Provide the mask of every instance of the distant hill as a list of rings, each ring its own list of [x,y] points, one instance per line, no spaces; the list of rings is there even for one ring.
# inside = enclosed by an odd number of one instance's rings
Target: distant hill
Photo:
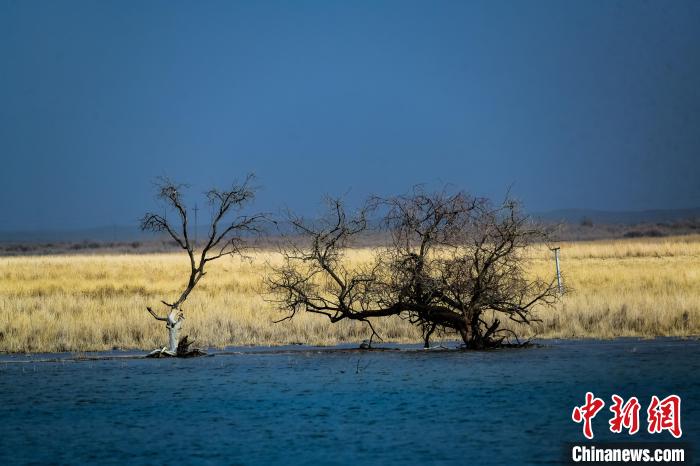
[[[637,211],[606,211],[587,209],[564,209],[533,213],[531,217],[546,222],[567,224],[573,227],[578,227],[584,223],[598,226],[611,225],[628,225],[670,224],[690,220],[695,220],[695,224],[700,225],[700,207],[691,209],[664,209]],[[110,243],[151,242],[170,241],[165,233],[158,235],[148,232],[143,232],[135,225],[116,225],[91,228],[56,230],[0,231],[0,243],[32,244],[45,243],[84,243],[89,242]],[[292,229],[288,222],[282,221],[277,224],[276,228],[271,229],[271,234],[291,233]],[[198,233],[199,238],[204,238],[207,233],[208,226],[200,226]]]
[[[533,217],[545,221],[575,224],[588,220],[596,224],[605,224],[610,225],[621,224],[628,225],[658,223],[670,223],[692,219],[700,219],[700,208],[693,208],[689,209],[663,209],[636,211],[606,211],[586,209],[563,209],[537,213],[532,214]]]
[[[34,230],[0,231],[0,242],[27,243],[68,242],[96,241],[101,242],[120,242],[142,240],[148,238],[153,238],[154,235],[141,232],[137,226],[122,226],[116,225],[91,228],[77,229],[53,230]]]

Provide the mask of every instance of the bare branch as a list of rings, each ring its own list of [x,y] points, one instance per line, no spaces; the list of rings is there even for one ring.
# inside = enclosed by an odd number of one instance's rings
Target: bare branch
[[[268,281],[268,286],[280,307],[289,311],[289,319],[301,311],[324,315],[334,323],[344,319],[368,322],[375,318],[398,315],[421,327],[426,345],[434,331],[451,331],[460,335],[468,348],[495,347],[503,342],[501,320],[495,317],[491,321],[485,318],[486,313],[500,314],[518,323],[529,324],[537,320],[531,315],[535,306],[552,304],[556,298],[555,288],[547,281],[526,279],[523,251],[534,242],[543,238],[542,232],[520,213],[518,203],[507,197],[501,205],[494,206],[486,199],[472,197],[462,192],[450,193],[446,190],[429,194],[418,186],[411,194],[383,199],[374,197],[355,215],[348,215],[340,199],[327,199],[328,213],[320,222],[311,223],[292,216],[290,221],[297,233],[308,240],[306,247],[290,245],[283,250],[284,264],[274,268],[274,274]],[[370,230],[367,213],[383,211],[382,225],[390,234],[392,241],[390,248],[374,248],[370,264],[349,270],[345,268],[343,260],[346,249],[351,247],[357,235]]]
[[[174,331],[178,329],[184,319],[182,305],[199,282],[206,274],[205,265],[224,256],[239,253],[245,246],[247,236],[261,231],[261,222],[264,218],[262,214],[240,215],[229,220],[232,212],[240,212],[254,197],[254,190],[251,185],[254,176],[249,175],[241,185],[234,184],[228,191],[213,189],[205,194],[214,211],[209,236],[199,256],[195,256],[195,246],[190,240],[187,207],[183,199],[183,192],[188,185],[178,184],[166,178],[159,179],[157,183],[157,198],[164,202],[166,207],[176,212],[177,225],[172,224],[165,216],[149,213],[141,219],[141,227],[143,231],[167,232],[179,246],[187,251],[190,267],[189,278],[178,298],[172,302],[160,301],[169,309],[167,317],[161,317],[149,307],[148,311],[155,319],[168,322],[168,328]],[[218,234],[219,224],[228,221],[227,226]],[[217,251],[212,253],[212,249],[218,247]]]

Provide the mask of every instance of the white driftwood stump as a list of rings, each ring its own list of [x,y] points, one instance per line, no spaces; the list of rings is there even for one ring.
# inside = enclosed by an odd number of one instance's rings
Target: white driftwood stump
[[[192,357],[205,355],[206,353],[197,348],[190,349],[189,347],[193,342],[188,341],[187,335],[178,341],[179,334],[184,318],[182,312],[176,317],[177,309],[172,309],[167,317],[160,317],[150,308],[148,308],[149,312],[158,320],[165,321],[169,337],[169,345],[161,349],[157,349],[148,354],[147,357],[159,358],[162,357]]]

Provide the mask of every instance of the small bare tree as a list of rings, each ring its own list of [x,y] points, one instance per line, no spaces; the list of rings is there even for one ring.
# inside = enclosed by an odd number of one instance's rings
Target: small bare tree
[[[208,263],[223,257],[239,253],[246,247],[248,238],[260,232],[262,214],[240,215],[240,211],[254,198],[254,190],[251,185],[254,176],[249,175],[242,184],[235,184],[228,190],[212,189],[205,194],[212,211],[212,217],[207,237],[199,250],[192,240],[187,209],[182,197],[183,190],[188,186],[181,184],[177,184],[167,179],[160,179],[157,185],[158,189],[157,198],[163,201],[168,209],[174,210],[176,214],[174,221],[155,213],[147,213],[141,220],[141,229],[145,231],[166,232],[187,254],[189,260],[190,272],[188,281],[177,299],[171,302],[160,301],[167,308],[163,317],[150,307],[146,307],[148,311],[156,320],[166,322],[169,338],[168,346],[153,352],[152,355],[181,356],[191,354],[188,348],[191,343],[185,337],[178,341],[184,318],[183,303],[206,273],[205,268]]]
[[[474,198],[464,193],[427,193],[418,187],[409,195],[383,199],[373,198],[354,216],[348,216],[339,200],[331,200],[328,215],[321,222],[306,222],[298,217],[290,220],[297,233],[308,240],[308,244],[285,246],[283,265],[277,267],[269,281],[269,287],[279,305],[288,311],[287,319],[302,311],[325,315],[334,323],[343,320],[365,321],[375,337],[372,319],[395,315],[406,319],[421,328],[426,348],[434,331],[458,334],[467,349],[480,349],[521,343],[512,330],[501,328],[501,319],[506,318],[522,324],[530,324],[536,320],[531,313],[536,304],[552,304],[557,296],[555,283],[536,279],[528,279],[524,269],[523,251],[529,245],[544,238],[542,231],[521,214],[517,204],[509,199],[495,207],[486,199]],[[383,226],[391,236],[388,246],[374,248],[373,259],[350,270],[343,256],[358,236],[371,229],[367,218],[369,212],[382,212]]]

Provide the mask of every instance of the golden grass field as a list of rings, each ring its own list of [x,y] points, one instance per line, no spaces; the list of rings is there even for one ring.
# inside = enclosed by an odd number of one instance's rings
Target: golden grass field
[[[155,321],[146,311],[147,304],[156,308],[161,299],[172,300],[179,292],[188,273],[188,261],[185,254],[95,255],[0,257],[0,352],[21,352],[91,351],[113,349],[151,349],[166,344],[164,323]],[[571,289],[555,307],[537,310],[542,321],[531,329],[520,329],[526,337],[535,333],[542,338],[608,338],[620,336],[696,336],[700,334],[700,235],[682,237],[567,243],[561,243],[561,257],[565,283]],[[225,258],[211,264],[208,273],[185,303],[186,319],[183,334],[188,334],[201,346],[309,344],[329,345],[341,342],[359,342],[370,335],[362,324],[348,322],[332,325],[322,316],[300,314],[292,320],[276,324],[271,321],[284,316],[264,299],[263,279],[267,270],[266,264],[280,259],[276,253],[262,251],[252,254],[250,261],[234,258]],[[394,318],[376,322],[376,328],[385,341],[420,342],[419,332],[404,320]],[[534,247],[528,254],[528,268],[534,275],[554,277],[553,253],[543,247]],[[348,252],[347,261],[358,263],[369,258],[369,250],[359,249]]]

